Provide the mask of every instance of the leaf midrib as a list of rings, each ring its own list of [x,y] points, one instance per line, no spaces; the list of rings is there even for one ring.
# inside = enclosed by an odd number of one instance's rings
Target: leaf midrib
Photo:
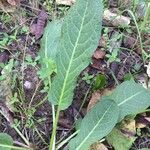
[[[70,61],[68,67],[65,78],[63,85],[63,88],[62,88],[60,97],[58,101],[58,107],[60,107],[63,96],[65,89],[67,81],[68,76],[70,71],[71,65],[73,61],[73,59],[76,49],[78,45],[79,40],[81,35],[81,30],[82,32],[83,25],[85,18],[87,10],[87,6],[89,2],[87,0],[86,5],[85,12],[84,13],[81,24],[78,36],[74,47]]]
[[[137,93],[125,99],[125,100],[118,104],[118,106],[120,106],[127,102],[138,95],[142,93],[144,91],[141,91]]]
[[[110,105],[106,110],[101,118],[98,122],[94,127],[84,139],[76,149],[77,150],[79,150],[81,147],[91,135],[101,122],[105,116],[106,114],[109,110],[112,105]]]
[[[48,58],[47,56],[48,50],[48,46],[47,48],[48,44],[48,40],[47,38],[48,34],[48,31],[46,34],[45,46],[46,44],[45,49],[45,58],[47,59]]]

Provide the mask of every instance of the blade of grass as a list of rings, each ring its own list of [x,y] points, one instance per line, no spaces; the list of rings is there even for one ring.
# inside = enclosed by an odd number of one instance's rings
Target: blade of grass
[[[18,150],[34,150],[30,148],[23,148],[15,146],[10,145],[0,144],[0,147],[13,149]]]
[[[77,134],[78,134],[79,130],[78,130],[72,134],[67,138],[60,143],[56,148],[56,150],[59,150],[61,148],[67,143]]]
[[[147,8],[144,19],[141,25],[140,30],[141,32],[144,30],[146,23],[147,25],[148,19],[150,16],[150,3],[149,1]]]
[[[127,9],[128,10],[122,11],[124,12],[128,12],[131,16],[133,19],[134,23],[135,23],[138,34],[140,43],[140,45],[142,52],[142,57],[144,65],[145,65],[145,59],[144,58],[146,57],[143,57],[147,55],[143,48],[143,44],[140,30],[138,24],[134,15],[132,11]]]
[[[29,141],[25,138],[23,134],[19,131],[17,127],[13,125],[14,126],[12,126],[19,135],[27,145],[28,147],[30,145]]]

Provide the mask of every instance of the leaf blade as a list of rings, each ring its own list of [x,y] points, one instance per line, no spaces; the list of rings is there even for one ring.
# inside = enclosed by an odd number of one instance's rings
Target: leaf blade
[[[7,134],[5,133],[0,133],[0,144],[11,146],[13,145],[13,139],[11,138],[12,137]],[[7,148],[3,147],[0,146],[0,149],[3,150],[11,150],[11,148]]]
[[[45,57],[55,60],[55,59],[57,52],[57,48],[59,44],[59,39],[61,34],[62,20],[53,20],[55,21],[48,22],[48,23],[44,31],[43,37],[42,37],[41,41],[41,45],[40,54],[41,58]]]
[[[121,84],[122,85],[117,86],[117,87],[110,97],[112,99],[117,103],[120,108],[120,112],[121,112],[120,116],[120,120],[121,120],[127,115],[138,113],[141,111],[145,110],[146,108],[150,106],[150,91],[144,88],[140,85],[136,83],[133,81],[126,81]]]
[[[60,106],[60,110],[66,109],[71,103],[73,95],[73,91],[77,77],[80,73],[90,62],[90,58],[92,54],[96,48],[100,37],[101,24],[102,12],[102,5],[100,1],[96,0],[97,1],[84,0],[80,0],[76,2],[76,3],[70,10],[67,17],[64,20],[64,22],[62,26],[62,31],[61,36],[60,45],[58,48],[58,53],[56,63],[58,68],[56,69],[58,70],[57,75],[52,84],[52,88],[50,92],[49,100],[54,104]]]
[[[70,147],[68,148],[71,150],[85,150],[93,143],[107,135],[113,128],[117,122],[119,114],[119,109],[116,103],[111,100],[107,99],[106,99],[99,102],[97,103],[87,115],[86,115],[81,124],[81,127],[78,135],[73,139],[71,141],[69,144]],[[107,129],[106,127],[107,124]]]

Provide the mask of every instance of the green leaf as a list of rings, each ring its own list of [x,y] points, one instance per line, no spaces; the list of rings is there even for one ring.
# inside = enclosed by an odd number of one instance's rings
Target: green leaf
[[[12,146],[13,144],[13,139],[11,138],[12,137],[5,133],[0,133],[0,145],[4,145]],[[1,146],[0,146],[0,150],[11,150],[11,148],[6,148],[5,146],[5,148]]]
[[[76,119],[75,126],[76,131],[80,129],[82,121],[82,119],[80,117],[77,121]]]
[[[48,77],[54,72],[56,72],[57,68],[56,70],[56,65],[54,61],[52,59],[48,59],[44,58],[46,59],[43,58],[43,61],[42,66],[40,70],[38,72],[39,77],[43,80]]]
[[[56,55],[58,51],[57,50],[60,40],[61,33],[62,21],[60,20],[54,20],[56,21],[49,22],[46,28],[43,36],[41,40],[41,47],[39,55],[40,57],[40,63],[42,67],[41,68],[39,72],[40,78],[43,79],[47,78],[48,77],[54,72],[56,72],[57,68],[56,70]]]
[[[95,76],[94,75],[90,75],[87,73],[85,73],[83,78],[81,79],[85,81],[86,81],[87,84],[90,84],[91,83],[91,79]]]
[[[93,0],[95,1],[87,0],[78,0],[75,5],[72,6],[64,20],[62,27],[60,43],[58,49],[57,58],[56,56],[57,71],[57,75],[52,84],[52,88],[50,92],[49,100],[55,105],[58,105],[59,109],[61,110],[65,109],[71,104],[73,96],[73,91],[75,87],[76,80],[81,71],[90,63],[90,59],[92,55],[92,54],[96,48],[97,47],[100,36],[101,29],[102,15],[102,5],[101,0]]]
[[[40,54],[38,54],[42,57],[40,58],[49,58],[53,60],[55,60],[56,55],[57,51],[57,48],[59,44],[59,41],[61,33],[62,21],[60,20],[54,20],[56,21],[48,22],[48,23],[45,29],[44,34],[41,40],[41,47]]]
[[[106,79],[105,75],[100,74],[98,75],[97,76],[93,86],[94,90],[96,90],[104,88],[104,87],[106,84]]]
[[[119,109],[116,103],[113,101],[109,99],[105,99],[100,102],[97,103],[87,115],[86,115],[81,124],[80,130],[77,136],[73,139],[71,141],[69,144],[69,150],[87,150],[91,144],[101,139],[108,134],[109,134],[117,122],[119,114]]]
[[[127,137],[122,134],[121,131],[116,128],[114,128],[111,133],[107,136],[107,140],[109,144],[111,144],[114,148],[116,150],[129,150],[131,147],[136,138],[134,137]]]
[[[132,114],[136,114],[144,110],[150,106],[150,90],[148,90],[144,88],[140,85],[136,83],[133,81],[126,81],[124,82],[118,86],[117,87],[110,97],[112,99],[117,103],[119,107],[121,112],[120,113],[120,120],[124,118],[126,116]]]

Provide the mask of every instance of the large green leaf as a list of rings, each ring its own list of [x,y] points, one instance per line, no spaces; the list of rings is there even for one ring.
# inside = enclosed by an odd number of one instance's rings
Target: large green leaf
[[[59,41],[61,33],[62,21],[60,20],[53,20],[55,21],[48,22],[48,23],[45,29],[44,34],[41,40],[41,45],[40,54],[41,58],[49,58],[53,60],[55,60],[56,55],[57,51],[57,47],[58,47],[60,41]]]
[[[88,150],[89,146],[93,143],[99,140],[111,132],[111,131],[117,122],[119,114],[119,109],[116,103],[113,101],[109,99],[105,99],[100,102],[97,103],[87,115],[86,115],[81,124],[80,130],[78,135],[73,139],[71,141],[69,144],[69,150]]]
[[[90,59],[92,55],[92,54],[96,48],[97,47],[100,36],[101,29],[102,13],[102,5],[101,0],[78,0],[74,6],[69,10],[68,14],[65,18],[63,22],[61,33],[61,37],[57,55],[56,59],[57,69],[57,75],[52,84],[52,88],[50,92],[49,100],[54,104],[59,106],[59,110],[60,108],[62,110],[66,108],[71,104],[73,95],[73,91],[75,86],[76,80],[81,71],[90,63]]]
[[[135,114],[136,114],[144,110],[148,107],[150,106],[150,90],[148,90],[144,88],[140,85],[136,83],[133,81],[125,81],[127,82],[123,82],[121,85],[117,86],[117,87],[110,97],[112,99],[117,103],[119,107],[121,112],[120,113],[120,120],[124,118],[126,115]]]
[[[13,140],[8,134],[4,133],[0,133],[0,145],[5,145],[8,146],[6,145],[11,146],[13,145]],[[11,148],[7,148],[7,147],[0,146],[0,150],[11,150]]]

